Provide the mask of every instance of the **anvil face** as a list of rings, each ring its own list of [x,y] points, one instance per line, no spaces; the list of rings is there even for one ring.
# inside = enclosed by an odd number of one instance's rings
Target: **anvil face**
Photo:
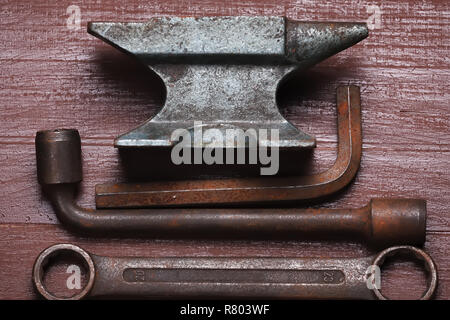
[[[88,31],[108,43],[136,57],[158,74],[165,83],[167,94],[165,105],[159,113],[139,127],[115,139],[115,147],[134,147],[171,146],[177,143],[171,136],[176,129],[186,129],[192,134],[200,126],[204,132],[213,129],[226,139],[219,141],[205,137],[200,146],[236,148],[236,140],[227,138],[227,129],[241,129],[245,132],[250,129],[257,133],[263,128],[267,133],[266,137],[257,136],[259,145],[277,147],[297,147],[310,148],[315,146],[315,139],[297,129],[280,114],[276,101],[276,91],[281,81],[291,72],[305,69],[364,39],[369,34],[366,25],[361,23],[324,23],[289,21],[282,17],[222,17],[174,18],[154,18],[144,23],[123,23],[97,22],[89,23]],[[278,130],[278,141],[271,140],[271,130]]]

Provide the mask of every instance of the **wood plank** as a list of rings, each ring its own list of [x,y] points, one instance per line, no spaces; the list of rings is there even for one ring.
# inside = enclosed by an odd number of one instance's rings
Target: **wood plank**
[[[33,287],[31,279],[31,272],[34,261],[42,250],[56,243],[69,243],[76,244],[89,252],[99,255],[124,256],[165,257],[171,256],[180,257],[184,256],[197,257],[203,256],[242,257],[248,256],[269,257],[358,257],[376,253],[359,244],[322,242],[274,241],[216,241],[204,240],[200,241],[172,240],[114,239],[101,239],[83,238],[71,235],[58,226],[41,224],[0,224],[0,266],[9,266],[0,273],[0,299],[32,299],[38,297]],[[382,281],[382,289],[390,294],[391,298],[399,299],[406,296],[412,298],[420,296],[423,285],[423,277],[419,268],[411,268],[407,261],[401,261],[390,267],[381,275],[390,281]],[[444,253],[449,247],[443,248],[442,243],[448,243],[450,234],[432,232],[429,236],[425,249],[435,260],[439,268],[439,277],[440,285],[437,292],[437,299],[448,297],[450,285],[449,268],[450,257]],[[59,281],[65,284],[66,277],[65,270],[52,281]],[[401,284],[407,288],[397,287]],[[52,286],[52,282],[47,285]]]
[[[428,199],[428,230],[440,230],[449,231],[450,219],[448,215],[448,201],[450,194],[448,173],[450,158],[450,152],[420,152],[405,150],[389,150],[370,148],[364,148],[361,168],[354,182],[345,190],[328,202],[319,205],[325,207],[355,207],[364,206],[370,198],[381,197],[414,197]],[[0,172],[0,179],[3,185],[2,199],[4,206],[0,207],[0,223],[22,222],[45,223],[57,223],[53,210],[46,199],[42,197],[41,190],[36,179],[34,148],[33,143],[26,143],[19,151],[15,145],[5,145],[0,151],[0,158],[4,165],[4,170]],[[80,205],[90,207],[94,206],[94,190],[95,184],[107,181],[125,181],[123,170],[119,163],[116,151],[111,146],[83,145],[84,175],[79,201]],[[331,145],[326,149],[322,146],[321,151],[316,154],[314,159],[315,171],[323,170],[330,166],[335,158],[335,148]]]
[[[82,137],[84,165],[84,180],[81,186],[79,204],[92,207],[94,203],[94,184],[126,180],[126,174],[118,153],[112,146],[114,137],[135,127],[157,112],[164,102],[164,86],[156,75],[146,70],[133,59],[86,33],[87,21],[143,21],[155,15],[183,16],[226,15],[284,15],[292,19],[326,21],[365,21],[371,14],[368,5],[377,5],[381,11],[381,22],[363,42],[325,61],[309,71],[294,78],[279,90],[280,111],[300,129],[316,136],[318,143],[310,164],[302,164],[313,172],[324,170],[332,164],[336,154],[335,90],[338,85],[355,84],[362,88],[363,154],[361,169],[352,185],[343,192],[320,205],[329,208],[363,206],[371,197],[420,197],[428,200],[428,241],[425,248],[436,258],[441,274],[441,285],[438,298],[449,299],[448,283],[450,276],[448,268],[450,179],[449,53],[450,45],[450,3],[438,0],[374,1],[339,0],[334,2],[253,0],[235,1],[200,0],[180,1],[173,0],[142,2],[132,0],[122,4],[111,0],[90,0],[77,4],[81,11],[81,27],[77,30],[67,29],[67,7],[75,3],[71,0],[36,2],[21,0],[4,0],[0,5],[2,16],[0,23],[0,80],[2,84],[0,118],[0,240],[0,298],[34,298],[29,277],[32,261],[41,249],[57,241],[73,241],[99,254],[119,254],[125,252],[132,254],[178,255],[251,254],[295,255],[333,253],[340,255],[358,255],[368,253],[364,246],[353,244],[283,242],[165,241],[135,239],[91,240],[67,234],[59,224],[51,207],[41,192],[36,180],[34,137],[37,130],[67,127],[79,129]],[[402,272],[400,279],[406,283],[407,276]]]

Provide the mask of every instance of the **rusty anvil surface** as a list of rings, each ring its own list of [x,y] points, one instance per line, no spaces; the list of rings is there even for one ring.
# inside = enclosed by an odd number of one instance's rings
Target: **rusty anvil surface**
[[[258,140],[259,146],[311,148],[315,146],[315,138],[297,129],[281,115],[277,106],[276,91],[281,82],[295,71],[301,71],[353,45],[368,36],[366,23],[320,22],[304,22],[288,20],[282,17],[241,17],[211,17],[195,18],[167,17],[153,18],[144,23],[91,22],[88,26],[88,32],[121,50],[137,57],[140,61],[158,74],[166,86],[166,102],[158,114],[137,128],[116,138],[115,147],[169,147],[178,142],[170,138],[175,129],[186,129],[192,135],[196,126],[205,129],[216,129],[226,138],[226,129],[253,129],[278,130],[279,142],[269,142],[270,136]],[[194,142],[194,147],[236,147],[236,140],[219,141],[203,136],[203,140]]]

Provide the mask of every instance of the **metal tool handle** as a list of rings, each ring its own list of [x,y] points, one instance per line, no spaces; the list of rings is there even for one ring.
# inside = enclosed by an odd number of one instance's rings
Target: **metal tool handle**
[[[338,297],[345,299],[369,299],[373,297],[372,293],[368,290],[364,280],[365,271],[369,266],[372,258],[359,259],[324,259],[316,260],[292,258],[159,258],[115,258],[92,256],[96,270],[95,279],[90,296],[114,296],[181,297],[225,297],[246,298],[250,297],[261,298],[297,298],[330,299]]]
[[[69,299],[80,299],[87,296],[96,297],[123,297],[128,296],[152,298],[169,297],[173,298],[188,297],[200,298],[204,297],[263,298],[324,299],[386,299],[377,288],[371,289],[367,279],[373,265],[380,266],[386,257],[398,251],[412,252],[420,259],[426,261],[426,268],[430,275],[429,288],[422,298],[429,299],[434,293],[437,282],[437,272],[433,260],[422,250],[408,246],[391,247],[374,256],[359,258],[332,258],[328,259],[304,258],[266,258],[258,257],[236,258],[192,258],[182,257],[154,258],[128,258],[104,257],[91,254],[76,246],[69,244],[58,244],[43,251],[35,262],[33,278],[37,289],[46,299],[59,299],[47,291],[43,283],[43,267],[51,256],[66,251],[70,251],[82,257],[89,270],[89,280],[83,291]]]

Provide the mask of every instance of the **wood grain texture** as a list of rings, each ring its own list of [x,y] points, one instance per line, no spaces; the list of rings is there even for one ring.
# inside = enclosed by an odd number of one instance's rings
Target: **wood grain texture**
[[[91,253],[107,256],[140,256],[163,257],[181,256],[192,257],[208,257],[213,256],[230,257],[243,256],[266,257],[360,257],[376,253],[359,244],[342,242],[338,244],[331,242],[264,241],[218,241],[204,240],[200,241],[124,239],[97,239],[77,237],[71,234],[55,225],[47,224],[0,224],[0,264],[3,268],[1,278],[0,299],[29,299],[38,297],[32,285],[31,274],[34,261],[42,250],[56,243],[74,243]],[[415,298],[420,296],[422,288],[420,273],[412,268],[405,268],[407,261],[403,261],[383,272],[383,277],[392,281],[386,283],[382,282],[383,291],[390,292],[389,297],[399,299],[406,297]],[[439,267],[439,279],[440,283],[437,293],[437,298],[446,298],[449,294],[450,276],[449,264],[450,259],[440,244],[449,242],[449,234],[432,232],[424,249],[428,252],[432,252],[436,263]],[[395,280],[396,286],[392,286]]]
[[[164,87],[158,78],[129,57],[86,33],[87,21],[143,21],[156,15],[284,15],[291,19],[326,21],[365,21],[369,16],[368,5],[378,5],[381,10],[381,24],[361,43],[325,61],[280,89],[280,107],[285,117],[304,131],[317,137],[317,146],[313,158],[313,171],[323,170],[332,164],[336,154],[335,88],[343,83],[361,85],[363,129],[363,156],[359,173],[350,187],[322,207],[355,207],[364,205],[372,197],[420,197],[428,200],[427,249],[439,265],[441,280],[438,298],[449,299],[450,197],[450,133],[449,100],[450,66],[449,62],[450,6],[448,1],[361,1],[341,0],[332,2],[300,1],[178,1],[126,2],[97,0],[80,3],[53,0],[43,1],[2,0],[0,6],[2,15],[0,33],[1,106],[0,129],[0,242],[0,297],[25,299],[35,297],[31,289],[31,265],[38,252],[49,245],[61,241],[75,242],[97,253],[106,255],[126,252],[130,255],[247,255],[336,255],[357,256],[368,252],[364,246],[355,244],[284,242],[240,242],[133,240],[90,240],[67,234],[59,224],[48,202],[42,195],[36,179],[34,137],[37,130],[67,127],[76,128],[81,132],[84,164],[84,176],[80,196],[80,204],[91,207],[94,203],[94,186],[97,182],[124,181],[124,171],[117,151],[113,147],[113,138],[137,126],[155,113],[164,102]],[[68,30],[66,8],[72,4],[79,5],[81,12],[81,29]],[[400,274],[406,285],[408,276]]]

